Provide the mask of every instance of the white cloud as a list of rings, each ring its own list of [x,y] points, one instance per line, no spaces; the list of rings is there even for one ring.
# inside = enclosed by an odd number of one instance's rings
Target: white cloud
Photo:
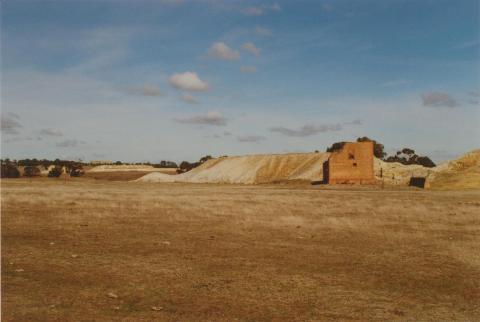
[[[261,49],[257,48],[252,42],[247,42],[242,45],[242,47],[243,49],[256,56],[260,55]]]
[[[238,51],[234,50],[224,43],[222,42],[217,42],[213,43],[209,50],[209,54],[214,57],[219,59],[228,60],[237,60],[240,58],[240,54]]]
[[[244,73],[255,73],[257,70],[255,66],[241,66],[240,69],[241,72]]]
[[[271,30],[268,29],[263,27],[258,26],[255,28],[255,32],[257,35],[264,36],[271,36],[272,34]]]
[[[60,130],[56,130],[49,128],[45,129],[42,129],[38,131],[39,135],[46,136],[54,136],[59,137],[63,136],[63,134]]]
[[[178,123],[189,124],[207,125],[218,126],[225,126],[226,124],[226,118],[221,115],[220,113],[212,111],[204,115],[198,115],[190,117],[180,118],[174,118],[174,121]]]
[[[187,71],[183,73],[177,73],[172,75],[169,80],[170,85],[178,89],[186,91],[205,91],[209,89],[209,84],[206,82],[201,80],[196,73]]]
[[[246,142],[257,143],[261,141],[266,140],[266,138],[262,136],[254,135],[246,135],[244,136],[238,136],[237,139],[238,142]]]
[[[199,103],[198,99],[197,99],[193,96],[187,93],[184,94],[180,96],[180,98],[183,101],[188,103],[195,104]]]
[[[429,93],[425,93],[421,94],[421,97],[423,106],[434,107],[448,107],[452,108],[458,106],[459,106],[459,104],[450,94],[443,92],[427,92]]]
[[[281,126],[271,127],[269,130],[272,132],[277,132],[287,136],[296,137],[304,137],[326,132],[334,131],[338,131],[342,130],[342,126],[339,124],[325,124],[317,125],[311,124],[307,124],[298,129],[292,129],[285,127]]]

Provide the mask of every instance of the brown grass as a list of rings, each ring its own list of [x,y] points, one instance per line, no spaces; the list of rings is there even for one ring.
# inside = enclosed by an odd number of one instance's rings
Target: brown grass
[[[51,179],[28,180],[20,179],[2,181],[2,313],[4,321],[197,321],[204,320],[235,321],[375,320],[470,321],[480,320],[480,192],[436,192],[415,190],[389,191],[362,189],[327,190],[302,184],[256,186],[134,183],[79,179],[67,182]],[[110,292],[117,294],[117,299],[106,296]],[[163,308],[153,312],[152,306]]]
[[[113,171],[109,172],[86,172],[85,174],[85,178],[90,178],[98,180],[121,181],[129,181],[138,179],[152,172],[138,171],[121,171],[115,172],[117,171]]]
[[[454,189],[459,190],[478,190],[480,187],[480,166],[473,166],[466,169],[460,169],[450,172],[448,171],[442,172],[436,175],[435,178],[431,184],[431,188],[437,190],[450,190]]]

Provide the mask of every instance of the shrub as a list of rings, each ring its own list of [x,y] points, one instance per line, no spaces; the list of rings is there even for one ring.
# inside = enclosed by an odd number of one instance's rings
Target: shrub
[[[61,166],[55,166],[49,171],[48,176],[49,177],[60,177],[63,172]]]
[[[326,151],[327,152],[337,152],[342,150],[346,142],[337,142],[333,144],[332,145],[332,146],[327,148]]]
[[[181,173],[189,171],[194,168],[201,164],[197,163],[199,162],[191,163],[187,161],[182,161],[179,166],[179,168],[177,171],[177,173]]]
[[[20,173],[18,169],[15,165],[10,163],[6,163],[1,165],[1,178],[16,178],[20,177]]]
[[[209,155],[202,157],[199,161],[200,165],[201,164],[213,158],[212,157],[211,155],[210,155]]]
[[[79,165],[71,165],[70,173],[69,171],[71,177],[79,177],[84,175],[85,173],[83,169],[82,165],[78,164]]]
[[[417,158],[417,163],[425,167],[430,167],[428,168],[435,167],[436,165],[429,157],[425,156],[421,156]]]
[[[35,166],[26,166],[24,169],[24,174],[22,174],[26,177],[31,177],[40,176],[41,174],[41,172],[39,168]]]

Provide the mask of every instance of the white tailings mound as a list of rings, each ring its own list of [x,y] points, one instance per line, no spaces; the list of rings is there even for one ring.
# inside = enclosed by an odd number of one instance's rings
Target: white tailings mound
[[[210,160],[186,173],[175,175],[153,172],[146,175],[134,181],[147,182],[179,182],[202,183],[231,183],[252,184],[282,182],[294,180],[317,181],[323,180],[323,163],[329,159],[330,153],[299,153],[295,154],[269,155],[254,155],[218,158]],[[457,159],[432,168],[427,168],[420,165],[405,165],[398,163],[388,163],[375,158],[374,163],[375,176],[378,181],[390,185],[408,185],[411,177],[426,177],[428,182],[432,184],[432,187],[445,188],[452,187],[462,189],[480,189],[480,150],[475,150]]]
[[[160,171],[166,172],[165,171],[170,169],[168,168],[154,168],[153,166],[149,165],[130,165],[124,164],[126,165],[102,165],[96,166],[88,171],[89,172],[108,172],[129,171],[141,171],[145,172],[149,171],[153,172]],[[175,171],[175,168],[170,171]]]
[[[323,163],[328,160],[330,153],[297,153],[295,154],[267,155],[254,155],[227,157],[212,159],[186,173],[175,175],[170,175],[159,173],[150,173],[136,180],[142,182],[180,182],[203,183],[230,183],[253,184],[279,182],[293,180],[302,180],[315,181],[323,179]]]
[[[376,179],[383,180],[385,184],[394,185],[408,185],[411,177],[425,177],[430,180],[434,178],[435,175],[438,171],[438,167],[430,168],[425,167],[420,165],[404,165],[400,163],[396,162],[386,162],[375,157],[374,162],[374,170]]]

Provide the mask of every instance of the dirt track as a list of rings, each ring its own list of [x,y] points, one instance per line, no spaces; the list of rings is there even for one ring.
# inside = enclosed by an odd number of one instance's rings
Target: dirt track
[[[261,320],[418,320],[427,321],[450,320],[480,320],[480,192],[381,191],[325,190],[307,185],[256,186],[128,183],[80,179],[67,182],[53,179],[2,181],[2,321],[123,321]]]

